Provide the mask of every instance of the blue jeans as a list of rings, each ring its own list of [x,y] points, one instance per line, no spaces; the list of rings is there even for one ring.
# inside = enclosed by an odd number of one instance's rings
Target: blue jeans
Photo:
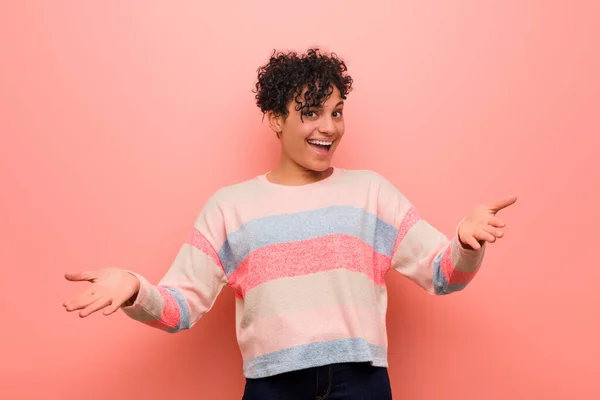
[[[380,367],[374,367],[369,363],[342,363],[312,368],[280,374],[271,377],[255,379],[247,379],[243,400],[391,400],[392,396],[390,382],[387,369]]]

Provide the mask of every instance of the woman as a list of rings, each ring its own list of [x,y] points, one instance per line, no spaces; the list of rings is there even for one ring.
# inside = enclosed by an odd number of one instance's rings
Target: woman
[[[461,290],[471,281],[481,265],[486,242],[492,243],[503,236],[504,223],[495,214],[517,200],[513,197],[477,207],[459,223],[456,236],[450,240],[420,217],[414,207],[391,183],[372,171],[334,168],[331,160],[345,132],[343,108],[353,82],[342,59],[312,48],[305,54],[274,52],[268,63],[259,69],[255,100],[282,144],[278,165],[270,172],[238,184],[222,188],[209,199],[196,220],[192,230],[163,279],[155,286],[134,271],[110,269],[65,274],[69,281],[92,281],[91,287],[80,296],[63,304],[69,312],[78,310],[82,318],[101,310],[107,316],[121,309],[129,317],[170,333],[191,328],[212,306],[225,284],[235,290],[237,337],[244,362],[243,369],[247,380],[244,399],[391,399],[391,389],[387,371],[386,290],[384,276],[388,270],[398,271],[432,294],[441,295]]]

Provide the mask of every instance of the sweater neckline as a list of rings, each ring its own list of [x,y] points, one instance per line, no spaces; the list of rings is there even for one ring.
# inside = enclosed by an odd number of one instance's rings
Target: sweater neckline
[[[336,177],[340,171],[340,169],[336,167],[332,167],[333,171],[329,176],[325,178],[315,182],[298,185],[290,185],[275,183],[268,180],[267,175],[272,171],[269,171],[263,174],[258,176],[260,182],[274,188],[278,188],[286,190],[301,190],[305,189],[312,188],[326,184]]]

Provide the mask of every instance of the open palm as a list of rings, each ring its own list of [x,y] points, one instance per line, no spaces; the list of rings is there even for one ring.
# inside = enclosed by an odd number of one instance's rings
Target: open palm
[[[120,306],[130,299],[139,291],[140,283],[138,279],[132,274],[122,269],[110,268],[105,269],[65,274],[65,278],[70,281],[89,281],[93,284],[79,296],[64,303],[63,305],[67,311],[71,311],[81,310],[79,313],[80,317],[85,317],[99,310],[104,309],[103,315],[109,315],[118,310]]]

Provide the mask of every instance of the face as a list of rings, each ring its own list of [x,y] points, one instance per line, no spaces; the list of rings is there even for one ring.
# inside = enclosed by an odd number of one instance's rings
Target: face
[[[332,157],[344,134],[343,100],[338,89],[334,87],[333,94],[319,107],[313,107],[299,111],[295,109],[296,104],[293,100],[288,106],[288,116],[270,116],[272,129],[278,134],[282,148],[282,156],[281,163],[288,164],[287,167],[293,167],[305,172],[324,172],[330,168],[332,161]]]

